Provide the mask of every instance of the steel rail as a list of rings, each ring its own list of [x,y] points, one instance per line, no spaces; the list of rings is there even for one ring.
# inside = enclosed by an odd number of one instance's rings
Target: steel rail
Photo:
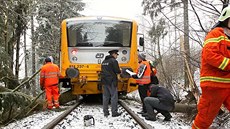
[[[70,114],[70,112],[71,112],[83,102],[82,100],[79,100],[76,104],[71,107],[63,113],[54,119],[43,127],[42,129],[52,129],[66,117],[66,116]]]
[[[135,113],[123,102],[119,100],[119,104],[127,111],[138,124],[144,129],[154,129],[154,127],[152,127],[152,126],[148,124],[144,121]]]

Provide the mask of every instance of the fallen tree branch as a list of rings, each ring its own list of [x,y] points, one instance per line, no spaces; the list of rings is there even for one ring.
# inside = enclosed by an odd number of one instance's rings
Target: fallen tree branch
[[[11,123],[13,120],[27,116],[29,113],[39,105],[42,103],[35,103],[42,94],[44,94],[44,91],[42,92],[35,98],[34,98],[30,104],[24,108],[17,114],[11,119],[8,120],[7,124]],[[11,115],[10,113],[9,115]]]
[[[40,71],[42,69],[40,69],[29,78],[18,86],[13,90],[11,91],[14,92],[18,90],[18,89],[26,83],[33,79]]]

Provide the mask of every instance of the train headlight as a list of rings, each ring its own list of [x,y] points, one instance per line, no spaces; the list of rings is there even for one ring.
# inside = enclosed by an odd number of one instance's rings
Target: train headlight
[[[127,58],[126,57],[122,57],[121,59],[123,62],[127,61]]]
[[[126,55],[127,54],[127,50],[123,50],[122,53],[122,54]]]
[[[79,70],[76,68],[68,68],[67,67],[66,72],[67,77],[72,78],[80,77],[79,76]]]

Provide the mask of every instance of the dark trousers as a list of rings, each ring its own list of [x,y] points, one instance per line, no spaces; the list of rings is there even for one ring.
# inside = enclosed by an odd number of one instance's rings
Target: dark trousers
[[[147,112],[150,116],[153,115],[154,115],[154,109],[156,109],[158,113],[161,113],[167,120],[167,118],[171,118],[173,116],[171,116],[169,111],[172,111],[173,109],[173,107],[169,106],[166,105],[161,102],[160,101],[158,98],[152,97],[146,97],[144,100],[144,101],[146,108]]]
[[[117,88],[116,83],[111,83],[111,85],[104,85],[103,90],[104,90],[103,93],[103,110],[104,114],[109,114],[108,106],[109,104],[109,100],[111,100],[111,106],[112,114],[116,114],[118,109],[118,92]]]
[[[147,91],[149,87],[149,84],[145,84],[143,85],[139,85],[138,88],[139,95],[141,99],[142,103],[142,109],[145,113],[146,112],[146,108],[144,102],[144,98],[147,97]]]

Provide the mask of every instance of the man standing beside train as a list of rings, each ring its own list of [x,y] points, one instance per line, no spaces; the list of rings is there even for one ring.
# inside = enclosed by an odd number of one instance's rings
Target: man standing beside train
[[[42,67],[40,73],[40,86],[41,90],[45,90],[47,103],[47,108],[51,110],[53,107],[54,106],[57,108],[59,108],[59,89],[58,87],[59,77],[61,77],[60,73],[59,68],[57,65],[52,63],[50,58],[46,58],[45,60],[45,64]],[[54,100],[54,105],[53,103],[53,98]]]
[[[149,88],[149,86],[151,83],[151,68],[149,63],[150,62],[146,60],[146,53],[144,52],[140,52],[138,55],[138,68],[136,72],[136,73],[131,72],[128,70],[125,71],[130,74],[134,79],[136,79],[137,84],[138,82],[138,89],[139,95],[141,99],[142,103],[142,111],[138,112],[139,114],[143,114],[147,112],[146,109],[144,101],[144,98],[147,97],[147,92]]]
[[[103,85],[103,112],[105,117],[107,117],[109,114],[108,106],[109,104],[110,99],[111,99],[112,115],[112,117],[116,117],[121,115],[121,113],[118,113],[118,88],[117,90],[118,81],[117,74],[120,74],[121,72],[118,63],[118,61],[116,60],[119,54],[118,55],[118,50],[111,50],[110,52],[109,50],[109,55],[107,55],[101,65],[101,81]]]

